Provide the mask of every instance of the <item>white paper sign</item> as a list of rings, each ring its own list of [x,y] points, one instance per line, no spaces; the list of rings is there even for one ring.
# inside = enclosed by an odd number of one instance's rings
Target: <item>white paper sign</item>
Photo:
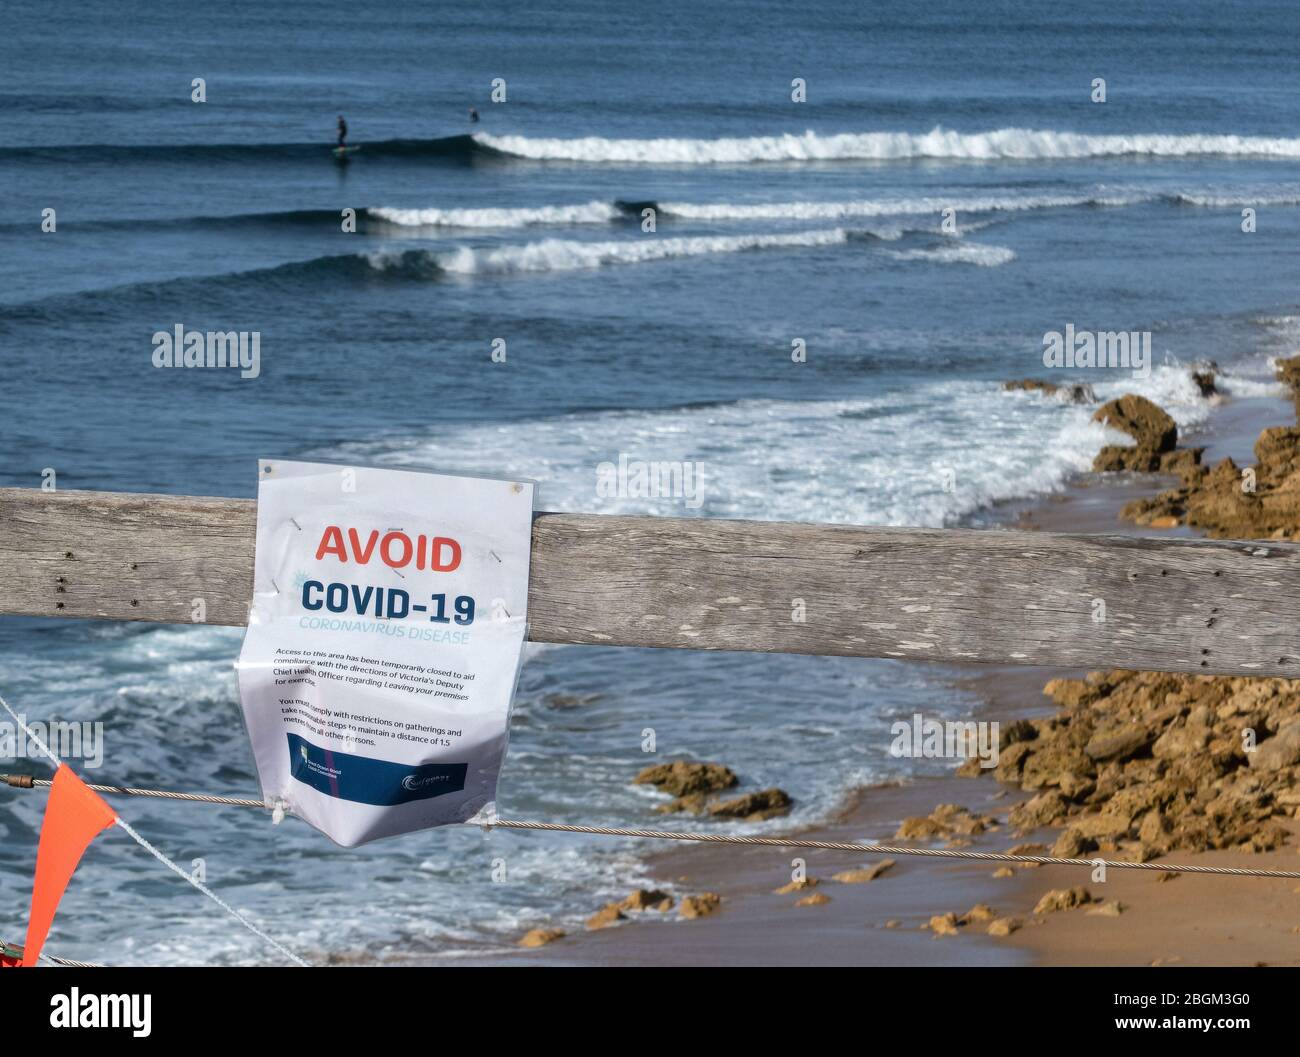
[[[264,795],[345,846],[467,819],[494,802],[525,633],[533,499],[533,483],[264,459],[260,468],[254,598],[237,670],[242,706]]]

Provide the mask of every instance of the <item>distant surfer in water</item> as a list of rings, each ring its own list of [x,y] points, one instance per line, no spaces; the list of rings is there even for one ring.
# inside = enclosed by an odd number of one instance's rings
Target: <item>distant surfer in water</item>
[[[475,107],[470,107],[468,111],[469,119],[470,123],[479,123],[479,115]]]
[[[346,139],[348,128],[347,124],[343,116],[339,114],[338,121],[338,147],[342,148],[346,147]]]

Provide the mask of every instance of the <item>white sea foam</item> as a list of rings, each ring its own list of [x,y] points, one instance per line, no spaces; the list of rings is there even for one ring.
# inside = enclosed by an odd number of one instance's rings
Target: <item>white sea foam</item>
[[[889,258],[901,261],[927,261],[941,263],[963,263],[986,267],[997,267],[1015,259],[1015,252],[1006,247],[954,241],[938,247],[895,251],[887,251]]]
[[[940,214],[949,207],[961,213],[1012,212],[1081,206],[1125,206],[1153,200],[1154,195],[1138,192],[1121,194],[940,196],[828,201],[798,201],[751,203],[715,202],[653,202],[660,216],[712,222],[770,220],[836,221],[845,219]],[[580,204],[509,208],[413,208],[373,207],[367,213],[397,227],[510,229],[538,226],[571,226],[608,223],[628,214],[614,202],[595,200]]]
[[[1245,189],[1227,193],[1201,192],[1178,192],[1171,197],[1180,204],[1210,208],[1226,208],[1271,206],[1300,204],[1300,191],[1261,190],[1257,194]]]
[[[1024,160],[1132,156],[1182,157],[1201,155],[1244,156],[1268,158],[1300,159],[1300,138],[1201,134],[1096,134],[1015,128],[968,134],[937,127],[926,133],[880,132],[827,134],[814,132],[750,137],[622,139],[591,137],[569,139],[483,134],[474,137],[483,145],[504,153],[528,159],[645,164],[732,164],[753,162],[938,159],[971,160]]]
[[[847,241],[846,231],[837,228],[784,234],[760,234],[736,236],[652,238],[597,242],[548,239],[528,244],[490,248],[463,248],[436,255],[437,264],[445,272],[456,274],[535,272],[555,272],[592,268],[614,264],[632,264],[674,258],[730,253],[764,249],[814,247],[842,244]]]
[[[612,202],[594,200],[582,204],[510,208],[402,208],[380,207],[369,209],[368,213],[391,224],[407,227],[515,228],[533,226],[608,223],[622,214]]]
[[[1097,190],[1074,194],[991,193],[980,195],[935,195],[820,201],[718,202],[663,201],[654,204],[660,216],[709,222],[746,221],[834,221],[879,217],[936,215],[949,208],[959,213],[1023,212],[1084,207],[1120,208],[1166,200],[1190,206],[1214,208],[1300,204],[1300,190],[1181,191],[1165,194],[1152,190]],[[443,208],[372,207],[368,214],[400,228],[431,228],[509,229],[539,226],[571,226],[608,223],[628,215],[616,202],[595,200],[583,203],[529,207]]]
[[[709,407],[572,414],[515,423],[442,428],[431,436],[344,448],[328,454],[333,458],[531,477],[541,482],[540,504],[550,509],[610,513],[644,513],[887,525],[943,526],[1002,500],[1056,491],[1074,473],[1087,470],[1101,444],[1119,439],[1091,421],[1092,407],[1066,405],[1031,394],[1005,393],[995,382],[937,381],[906,392],[836,401],[745,401]],[[596,465],[621,453],[649,461],[697,461],[702,468],[704,504],[698,512],[667,500],[596,496]],[[1156,367],[1149,379],[1134,379],[1126,373],[1090,379],[1101,398],[1137,391],[1161,403],[1184,428],[1202,420],[1208,408],[1184,370]],[[951,489],[945,490],[945,470],[951,470]]]
[[[456,276],[567,272],[613,265],[629,265],[672,259],[776,249],[793,249],[837,246],[865,237],[889,241],[900,237],[900,232],[849,231],[841,227],[788,233],[727,236],[662,237],[613,241],[588,241],[551,238],[523,244],[477,247],[463,246],[443,251],[407,250],[380,250],[361,255],[371,268],[380,272],[431,272]],[[1014,259],[1014,252],[1007,248],[953,240],[940,247],[890,253],[897,260],[929,260],[940,263],[969,263],[992,267]]]
[[[1083,206],[1125,206],[1152,201],[1155,196],[1149,193],[1132,192],[1128,193],[1060,195],[1036,195],[930,196],[819,202],[809,201],[754,203],[689,203],[668,201],[659,204],[662,213],[683,218],[714,221],[735,220],[835,220],[872,217],[941,214],[944,209],[955,209],[958,214],[972,212],[1012,212]]]

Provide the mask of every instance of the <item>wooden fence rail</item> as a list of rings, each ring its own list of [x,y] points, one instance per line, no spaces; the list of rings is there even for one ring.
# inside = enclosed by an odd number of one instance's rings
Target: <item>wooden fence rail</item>
[[[1300,545],[1055,534],[1037,532],[877,528],[746,521],[542,513],[534,518],[528,637],[540,642],[865,656],[930,660],[1300,677]],[[256,508],[252,500],[90,492],[0,489],[0,614],[190,623],[200,598],[209,624],[243,625],[251,598]]]

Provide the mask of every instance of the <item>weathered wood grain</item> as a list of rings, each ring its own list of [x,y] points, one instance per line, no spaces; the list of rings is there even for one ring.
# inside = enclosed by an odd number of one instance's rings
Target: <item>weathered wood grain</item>
[[[696,519],[539,514],[534,522],[529,638],[544,642],[800,653],[1300,677],[1300,546],[1001,531],[895,529]],[[201,598],[208,624],[244,624],[252,580],[256,505],[250,500],[0,489],[0,613],[189,623]]]

